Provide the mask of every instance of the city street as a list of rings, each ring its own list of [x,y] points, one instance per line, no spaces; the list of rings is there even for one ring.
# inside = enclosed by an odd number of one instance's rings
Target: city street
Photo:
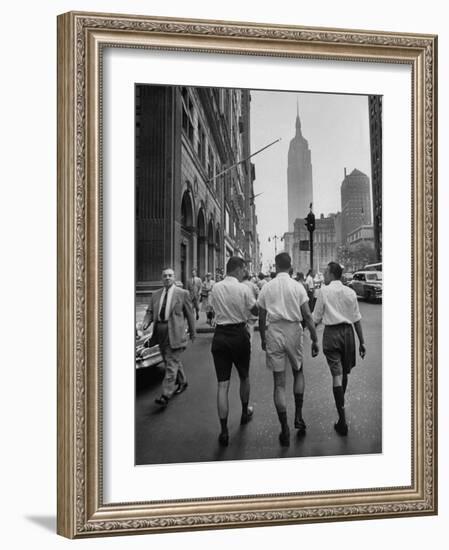
[[[200,333],[181,356],[189,384],[186,391],[178,396],[174,396],[165,410],[154,403],[154,399],[160,395],[163,370],[160,366],[137,370],[136,375],[136,411],[135,418],[136,464],[152,464],[245,459],[380,453],[382,449],[382,305],[359,302],[367,351],[366,359],[358,361],[350,376],[346,398],[346,408],[349,431],[348,437],[341,437],[334,431],[333,424],[337,417],[331,386],[332,380],[321,347],[322,325],[318,329],[321,354],[315,359],[311,359],[309,335],[305,335],[305,369],[306,385],[303,411],[308,433],[299,439],[293,427],[294,403],[292,392],[292,375],[289,367],[287,371],[288,397],[288,414],[291,432],[291,444],[289,448],[281,447],[278,440],[279,425],[272,397],[273,386],[272,375],[265,365],[265,353],[261,350],[259,332],[254,333],[250,374],[251,380],[251,403],[254,407],[254,417],[250,423],[241,427],[239,422],[241,411],[238,393],[238,378],[234,368],[231,381],[229,426],[230,442],[228,447],[223,448],[218,445],[219,424],[216,407],[216,378],[210,349],[213,333]]]

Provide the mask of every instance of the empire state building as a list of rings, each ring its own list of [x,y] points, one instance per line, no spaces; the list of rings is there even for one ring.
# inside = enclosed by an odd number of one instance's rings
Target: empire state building
[[[288,231],[293,231],[295,218],[305,218],[308,214],[310,205],[313,201],[312,166],[311,159],[311,152],[309,148],[307,140],[303,137],[301,129],[301,124],[298,107],[296,122],[296,134],[290,143],[288,155],[288,169],[287,173],[288,195]]]

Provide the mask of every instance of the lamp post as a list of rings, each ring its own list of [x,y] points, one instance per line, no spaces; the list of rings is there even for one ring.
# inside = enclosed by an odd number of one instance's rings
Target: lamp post
[[[277,236],[276,234],[273,236],[268,237],[268,242],[271,242],[271,240],[274,240],[275,252],[275,257],[277,254],[277,240],[283,241],[283,237]]]
[[[315,230],[315,215],[313,214],[312,207],[312,203],[310,203],[310,209],[309,213],[305,219],[305,224],[309,232],[310,252],[310,269],[313,270],[313,234]]]

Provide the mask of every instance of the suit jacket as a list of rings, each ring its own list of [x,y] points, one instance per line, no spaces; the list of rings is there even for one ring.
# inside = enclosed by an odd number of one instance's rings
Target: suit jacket
[[[187,282],[187,290],[189,291],[190,295],[192,298],[194,297],[198,298],[200,295],[202,286],[202,282],[200,278],[196,276],[193,279],[193,281],[191,277]]]
[[[186,346],[185,319],[187,319],[190,335],[195,335],[195,322],[192,310],[192,304],[189,292],[174,285],[170,308],[166,319],[168,323],[169,344],[171,348],[178,349]],[[157,345],[157,327],[160,302],[164,289],[162,288],[152,294],[143,322],[144,326],[154,321],[155,323],[153,335],[149,345]]]

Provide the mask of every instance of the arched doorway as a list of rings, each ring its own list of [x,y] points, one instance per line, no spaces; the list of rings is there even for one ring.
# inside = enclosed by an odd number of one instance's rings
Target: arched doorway
[[[192,199],[190,191],[186,190],[183,195],[181,206],[181,228],[180,261],[180,277],[185,287],[192,268],[193,250],[193,243],[194,219]]]
[[[198,214],[197,219],[197,254],[198,272],[198,276],[203,279],[205,275],[206,269],[206,249],[207,245],[206,238],[206,224],[204,212],[203,208],[201,208]]]
[[[211,273],[213,279],[214,278],[215,268],[215,241],[214,228],[212,220],[209,221],[208,228],[207,240],[208,250],[208,260],[207,271]]]
[[[224,268],[222,254],[221,243],[220,228],[218,224],[215,233],[215,271],[219,270],[223,276]]]

